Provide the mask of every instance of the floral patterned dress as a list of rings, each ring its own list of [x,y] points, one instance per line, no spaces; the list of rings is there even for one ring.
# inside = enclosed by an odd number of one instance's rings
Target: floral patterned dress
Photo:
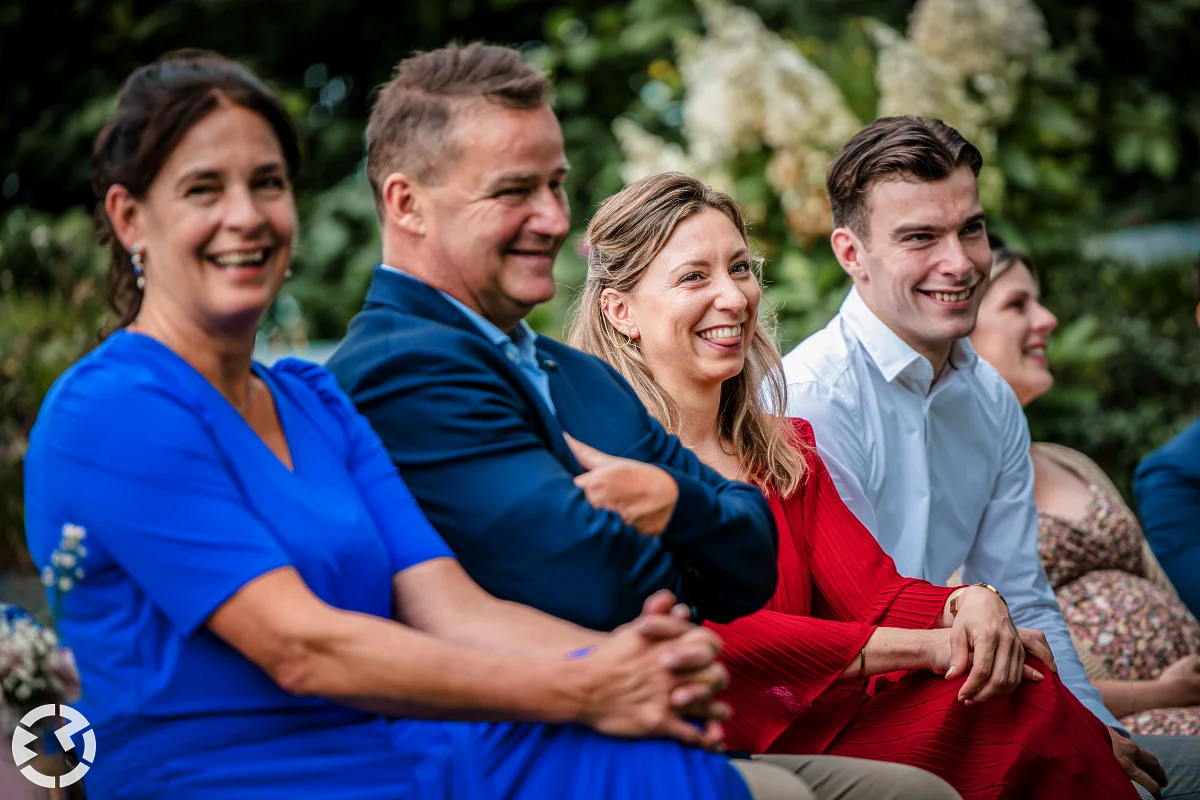
[[[1093,483],[1089,487],[1092,496],[1082,519],[1069,519],[1046,512],[1039,513],[1039,554],[1073,638],[1092,653],[1113,680],[1142,680],[1156,678],[1167,666],[1187,655],[1200,652],[1200,624],[1178,597],[1143,576],[1143,534],[1138,523],[1124,505]],[[1121,723],[1133,734],[1200,735],[1200,706],[1196,707],[1151,710],[1122,718]]]

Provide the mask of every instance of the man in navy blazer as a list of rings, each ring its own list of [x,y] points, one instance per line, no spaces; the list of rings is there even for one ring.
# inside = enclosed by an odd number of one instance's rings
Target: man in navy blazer
[[[438,64],[415,69],[410,58],[380,93],[368,126],[368,168],[381,218],[383,263],[375,268],[366,302],[328,366],[381,437],[418,502],[472,577],[495,596],[525,604],[589,628],[610,630],[637,617],[647,596],[666,588],[692,607],[697,618],[725,622],[756,611],[768,601],[776,586],[775,528],[769,507],[757,488],[723,478],[708,468],[650,417],[630,386],[606,363],[534,333],[522,318],[554,295],[553,262],[570,228],[563,182],[567,169],[558,121],[544,99],[544,76],[526,64],[507,76],[491,68],[481,77],[466,67],[455,80],[473,84],[474,97],[447,83],[462,49],[447,48]],[[430,136],[429,120],[438,116],[429,96],[434,89],[453,97],[452,135]]]
[[[1184,601],[1195,615],[1200,616],[1200,421],[1197,421],[1164,446],[1146,456],[1136,470],[1134,486],[1137,503],[1146,536],[1152,550]],[[1200,260],[1195,265],[1196,300],[1200,303]],[[1196,310],[1196,322],[1200,325],[1200,304]]]
[[[368,127],[368,171],[381,221],[383,264],[376,266],[365,304],[328,366],[385,443],[409,488],[468,573],[489,592],[593,629],[610,630],[636,618],[649,595],[666,588],[691,607],[694,618],[725,622],[758,610],[772,597],[777,578],[774,518],[760,491],[712,472],[650,417],[631,387],[605,362],[533,333],[523,317],[554,295],[553,261],[570,228],[563,182],[567,169],[559,123],[546,101],[546,78],[511,49],[471,44],[420,54],[400,63],[394,79],[380,91]],[[754,800],[958,798],[950,786],[929,773],[897,764],[809,755],[735,760]],[[714,720],[723,713],[708,694],[705,708]]]

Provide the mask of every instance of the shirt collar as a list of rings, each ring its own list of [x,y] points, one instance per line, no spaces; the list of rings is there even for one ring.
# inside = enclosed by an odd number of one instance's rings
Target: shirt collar
[[[902,379],[904,383],[911,381],[925,394],[930,390],[934,376],[931,363],[908,344],[875,315],[853,287],[841,306],[839,313],[889,383]],[[950,352],[948,369],[963,370],[972,367],[978,358],[968,339],[964,337],[954,342]],[[944,374],[943,379],[952,377]]]
[[[498,346],[515,345],[522,355],[536,360],[536,346],[537,334],[523,319],[514,327],[511,333],[506,333],[488,319],[450,295],[438,290],[441,295],[465,315],[490,341]],[[381,268],[407,275],[401,270],[386,264],[381,264]]]

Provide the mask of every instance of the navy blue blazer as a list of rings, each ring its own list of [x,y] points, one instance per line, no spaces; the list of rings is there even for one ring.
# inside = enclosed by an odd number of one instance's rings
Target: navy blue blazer
[[[1161,448],[1147,455],[1136,470],[1134,485],[1137,504],[1149,545],[1184,601],[1196,616],[1200,616],[1200,420]]]
[[[760,609],[774,593],[777,578],[775,525],[769,506],[757,488],[723,478],[705,466],[649,415],[629,384],[605,362],[543,336],[537,339],[538,356],[547,371],[556,417],[530,382],[475,325],[436,290],[414,278],[376,267],[363,310],[351,321],[347,336],[326,365],[381,437],[411,492],[471,576],[492,595],[525,604],[592,629],[608,630],[636,618],[646,597],[665,587],[692,606],[699,618],[725,623]],[[572,479],[583,472],[563,438],[564,429],[579,440],[608,453],[660,465],[678,481],[679,499],[665,530],[657,537],[643,535],[613,512],[594,509]]]

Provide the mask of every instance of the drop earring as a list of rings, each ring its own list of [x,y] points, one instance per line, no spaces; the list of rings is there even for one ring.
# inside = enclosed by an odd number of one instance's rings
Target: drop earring
[[[136,280],[136,286],[139,291],[144,290],[145,282],[144,267],[142,251],[140,245],[134,245],[131,249],[131,260]]]

